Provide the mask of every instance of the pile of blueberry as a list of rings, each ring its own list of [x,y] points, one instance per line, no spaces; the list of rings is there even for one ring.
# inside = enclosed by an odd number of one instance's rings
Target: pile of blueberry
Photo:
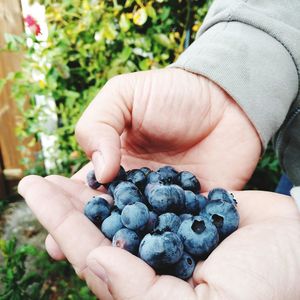
[[[232,194],[221,188],[214,189],[209,192],[207,198],[199,193],[201,188],[199,181],[193,174],[187,171],[178,172],[170,166],[165,166],[153,171],[146,167],[127,171],[121,166],[119,173],[113,181],[104,185],[108,192],[114,199],[113,207],[104,199],[95,195],[85,206],[84,213],[101,231],[108,239],[112,240],[112,245],[124,249],[141,258],[159,274],[168,274],[184,279],[191,277],[197,261],[205,259],[221,241],[238,228],[239,216],[236,207],[237,203]],[[100,188],[101,184],[96,180],[94,171],[90,171],[87,176],[88,185],[94,189]]]

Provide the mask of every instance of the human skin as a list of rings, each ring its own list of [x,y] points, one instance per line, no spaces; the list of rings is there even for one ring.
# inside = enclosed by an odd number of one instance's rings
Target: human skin
[[[242,188],[251,175],[258,161],[261,151],[261,144],[258,134],[250,121],[233,99],[214,83],[205,77],[178,69],[164,69],[121,75],[113,78],[105,85],[83,114],[76,127],[76,137],[95,167],[97,179],[101,182],[108,182],[115,176],[121,164],[127,169],[145,166],[155,169],[163,165],[171,165],[178,170],[187,170],[193,172],[201,182],[203,192],[215,187],[222,187],[232,190]],[[65,229],[60,229],[59,222],[53,228],[49,225],[58,221],[58,216],[54,213],[46,210],[41,218],[37,212],[37,216],[50,233],[46,241],[46,247],[50,255],[56,259],[68,259],[74,266],[77,273],[86,280],[93,291],[103,299],[111,297],[104,282],[98,279],[86,264],[89,253],[99,245],[110,245],[107,240],[97,237],[95,229],[83,219],[77,235],[72,237],[78,244],[78,235],[85,239],[79,243],[84,249],[80,251],[76,247],[70,250],[65,237],[57,237],[56,229],[71,237]],[[33,180],[29,195],[42,189],[35,181],[46,185],[44,191],[55,192],[54,199],[67,196],[68,202],[62,201],[57,206],[57,212],[61,209],[74,209],[78,218],[82,219],[82,203],[88,199],[87,195],[96,191],[85,191],[84,180],[87,170],[91,169],[90,163],[70,180],[60,177],[52,177],[45,179],[34,177],[25,178],[23,183],[27,180]],[[35,203],[30,201],[36,196],[25,196],[21,184],[19,189],[35,212]],[[93,238],[86,231],[79,233],[86,228],[93,228]],[[71,223],[61,221],[65,228],[72,229]],[[72,188],[78,193],[83,189],[83,194],[79,196],[72,193]],[[122,296],[115,296],[109,284],[108,286],[114,297],[122,299]],[[74,215],[67,211],[65,216]],[[119,251],[117,248],[109,251]],[[74,184],[80,185],[76,189]],[[76,254],[72,253],[76,248]]]
[[[162,165],[171,165],[180,170],[188,170],[195,174],[202,184],[202,192],[217,186],[232,189],[241,189],[252,174],[257,164],[261,151],[261,143],[258,135],[254,127],[245,114],[232,98],[214,83],[205,77],[175,68],[132,73],[117,76],[108,81],[84,112],[77,125],[75,132],[78,141],[95,166],[96,176],[99,182],[109,182],[117,172],[121,163],[125,165],[128,169],[143,166],[147,166],[155,169]]]
[[[19,186],[19,191],[40,222],[51,235],[55,242],[54,249],[51,239],[47,242],[48,252],[56,259],[57,244],[59,249],[73,266],[78,276],[85,280],[92,291],[101,299],[127,299],[134,300],[163,299],[236,300],[272,300],[294,300],[300,298],[300,288],[298,281],[300,270],[300,215],[292,198],[275,193],[256,191],[246,191],[234,192],[240,217],[240,225],[238,229],[221,243],[210,255],[206,260],[198,263],[191,279],[187,282],[168,275],[156,275],[152,268],[139,258],[122,249],[111,247],[111,242],[103,236],[99,229],[84,216],[83,211],[84,204],[94,195],[102,192],[92,190],[79,180],[54,175],[46,178],[35,176],[30,176],[23,179]],[[109,195],[103,195],[110,201]]]
[[[133,73],[117,76],[108,81],[84,112],[76,126],[76,135],[79,142],[86,153],[93,161],[97,177],[100,182],[109,182],[118,171],[120,163],[127,169],[138,168],[145,165],[154,170],[163,165],[171,165],[178,170],[188,170],[195,174],[201,183],[201,190],[206,191],[215,187],[221,187],[229,189],[241,189],[252,174],[258,161],[261,151],[261,143],[255,128],[245,114],[233,99],[212,81],[200,75],[174,68]],[[73,177],[85,180],[87,170],[93,169],[90,163]],[[55,248],[55,243],[49,235],[48,242]],[[55,252],[58,257],[65,257],[57,248]]]

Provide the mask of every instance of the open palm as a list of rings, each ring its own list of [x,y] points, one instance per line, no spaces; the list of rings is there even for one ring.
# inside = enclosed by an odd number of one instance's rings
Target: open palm
[[[232,98],[214,83],[205,77],[182,70],[169,68],[121,75],[113,78],[105,85],[83,114],[77,125],[76,130],[77,139],[87,154],[94,162],[97,178],[103,182],[111,180],[118,170],[120,163],[128,168],[148,166],[154,169],[162,165],[171,165],[180,170],[189,170],[198,176],[204,191],[216,186],[220,186],[231,189],[241,189],[252,174],[258,161],[261,150],[261,145],[259,137],[255,129],[245,114]]]
[[[150,266],[140,259],[121,249],[111,247],[110,242],[102,234],[82,213],[84,204],[91,196],[100,192],[92,190],[79,180],[66,178],[58,176],[51,176],[46,179],[36,176],[31,176],[22,180],[18,189],[41,223],[50,233],[66,257],[74,267],[78,275],[84,279],[95,294],[101,299],[130,299],[134,300],[153,299],[222,299],[238,300],[259,299],[267,300],[300,299],[300,287],[297,281],[300,273],[300,247],[300,217],[292,198],[272,193],[255,191],[251,192],[247,191],[234,193],[238,201],[238,208],[241,218],[239,229],[223,241],[204,262],[198,263],[191,280],[187,282],[171,276],[157,276]],[[58,250],[49,237],[46,248],[53,257],[62,255],[54,252]]]

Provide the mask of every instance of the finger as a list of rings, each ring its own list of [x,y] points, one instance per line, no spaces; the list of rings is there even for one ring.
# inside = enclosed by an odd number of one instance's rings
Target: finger
[[[87,259],[87,264],[91,271],[100,278],[107,283],[110,292],[115,299],[154,299],[167,300],[171,299],[175,300],[180,299],[196,299],[196,295],[190,284],[182,280],[172,276],[160,276],[156,275],[153,269],[143,261],[126,251],[119,248],[111,247],[99,247],[91,252]]]
[[[83,211],[84,204],[85,204],[94,196],[100,196],[105,199],[108,203],[113,204],[113,198],[108,194],[101,191],[94,190],[89,187],[85,185],[80,181],[72,179],[57,175],[51,175],[46,177],[46,180],[50,181],[56,185],[57,187],[61,189],[70,196],[70,200],[71,200],[73,204],[78,210]]]
[[[36,216],[39,221],[52,236],[59,245],[66,257],[74,267],[80,277],[81,273],[86,266],[86,258],[89,252],[100,245],[109,245],[110,243],[102,234],[98,228],[93,224],[79,211],[75,207],[70,199],[69,195],[58,189],[56,185],[41,177],[32,175],[23,178],[19,184],[19,192],[25,199],[28,205]]]
[[[106,199],[111,205],[113,201],[111,195],[101,193],[97,191],[92,190],[88,187],[84,185],[79,181],[78,182],[72,179],[69,179],[65,177],[56,175],[51,175],[46,177],[46,181],[47,180],[55,184],[65,192],[69,194],[70,198],[69,198],[72,202],[75,207],[81,212],[85,203],[95,195],[99,195],[105,199]],[[46,250],[51,257],[56,260],[62,260],[66,258],[60,247],[49,233],[45,241]]]
[[[58,260],[63,260],[66,258],[64,254],[57,243],[56,242],[50,234],[48,234],[45,240],[45,244],[46,250],[51,257],[55,260],[60,261]]]
[[[132,91],[130,81],[132,75],[128,74],[115,77],[106,83],[94,100],[90,104],[81,117],[76,127],[75,133],[79,143],[90,159],[91,157],[95,170],[96,177],[99,182],[107,183],[112,180],[117,173],[119,169],[121,159],[120,144],[120,136],[124,130],[125,126],[131,122]]]
[[[86,183],[86,178],[87,174],[89,171],[94,169],[92,162],[89,162],[78,171],[74,174],[72,175],[71,179],[82,182],[82,183]]]
[[[88,286],[92,292],[96,295],[98,299],[105,300],[113,300],[113,298],[109,291],[106,283],[98,277],[88,268],[86,268],[83,272],[84,274],[83,278],[84,277]]]

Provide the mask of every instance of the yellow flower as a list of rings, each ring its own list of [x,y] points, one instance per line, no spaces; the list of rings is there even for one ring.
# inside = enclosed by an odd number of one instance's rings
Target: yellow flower
[[[201,23],[195,23],[192,28],[192,31],[197,32],[199,29],[201,25]]]
[[[133,16],[133,20],[134,24],[141,26],[147,21],[147,14],[145,8],[141,8],[139,9],[135,12]]]

